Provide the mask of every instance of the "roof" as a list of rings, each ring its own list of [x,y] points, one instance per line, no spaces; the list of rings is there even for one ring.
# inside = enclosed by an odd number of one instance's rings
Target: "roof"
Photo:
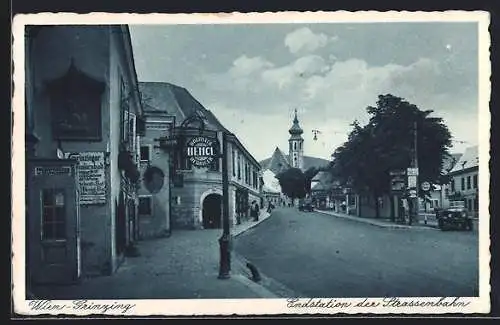
[[[450,171],[450,173],[460,172],[462,170],[478,167],[479,163],[478,146],[473,146],[465,149],[465,152],[460,157],[457,162],[454,166]]]
[[[313,181],[317,182],[312,188],[311,190],[315,191],[328,190],[332,188],[336,187],[340,184],[336,181],[331,173],[326,171],[319,171],[317,175],[313,178]]]
[[[283,169],[289,168],[289,155],[285,155],[277,146],[271,157],[260,161],[260,165],[264,168],[269,169],[276,173]],[[323,168],[329,165],[330,161],[322,158],[313,157],[309,156],[303,156],[303,166],[302,170],[306,170],[312,167]]]
[[[235,135],[223,126],[223,125],[213,113],[207,109],[197,100],[193,96],[187,89],[167,82],[139,82],[139,89],[142,95],[143,108],[146,115],[149,113],[152,114],[156,112],[166,112],[171,115],[175,116],[175,122],[176,126],[180,126],[185,119],[191,117],[195,114],[205,119],[205,129],[215,131],[224,131],[228,134],[228,138],[237,145],[253,160],[255,164],[259,165],[258,161],[252,156]]]
[[[175,116],[176,120],[176,126],[178,126],[187,118],[195,114],[199,114],[206,119],[206,128],[210,130],[231,132],[224,127],[213,113],[196,100],[187,89],[167,82],[139,82],[139,90],[141,91],[144,110],[146,114],[153,111],[165,111]]]
[[[303,133],[303,131],[301,127],[299,126],[299,122],[297,116],[297,111],[295,108],[295,114],[292,127],[289,129],[289,133],[293,136],[298,136]]]
[[[259,163],[263,167],[261,168],[267,169],[271,171],[275,174],[276,174],[284,170],[289,168],[290,166],[288,162],[288,159],[278,147],[277,146],[271,157],[264,160]]]
[[[450,154],[445,156],[443,160],[442,167],[444,173],[448,173],[455,165],[458,161],[462,155],[461,153],[453,153],[455,154]]]

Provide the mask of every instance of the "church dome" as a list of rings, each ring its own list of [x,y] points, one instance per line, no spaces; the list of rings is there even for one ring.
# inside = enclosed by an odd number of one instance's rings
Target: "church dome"
[[[295,116],[294,118],[292,127],[289,129],[289,133],[292,135],[299,135],[303,133],[303,129],[299,126],[299,122],[297,116],[297,111],[295,108]]]

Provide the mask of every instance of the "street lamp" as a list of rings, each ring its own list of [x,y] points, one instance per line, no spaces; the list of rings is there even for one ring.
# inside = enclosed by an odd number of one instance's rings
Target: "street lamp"
[[[227,155],[227,146],[226,131],[221,131],[222,151],[221,155],[222,161],[222,188],[223,198],[222,209],[223,233],[219,240],[220,256],[219,272],[218,279],[226,279],[230,278],[230,249],[231,239],[229,223],[229,192],[228,194],[229,181]]]

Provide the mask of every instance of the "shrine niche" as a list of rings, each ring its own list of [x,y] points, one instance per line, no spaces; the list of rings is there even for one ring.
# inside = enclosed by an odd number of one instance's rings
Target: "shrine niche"
[[[92,78],[77,69],[72,61],[68,70],[63,76],[55,80],[49,82],[47,86],[50,98],[50,103],[52,123],[52,129],[53,137],[58,140],[89,141],[100,141],[102,136],[101,115],[101,97],[105,87],[105,83]]]

